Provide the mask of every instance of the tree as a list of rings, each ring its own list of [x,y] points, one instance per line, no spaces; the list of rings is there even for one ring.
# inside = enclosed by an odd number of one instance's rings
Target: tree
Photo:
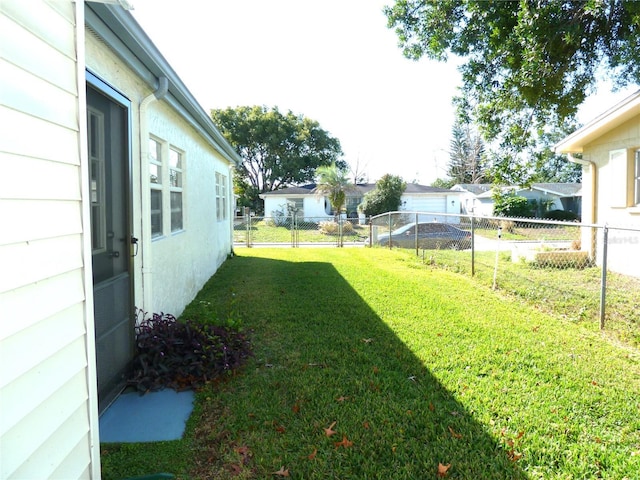
[[[499,189],[494,189],[492,196],[494,203],[493,214],[497,216],[514,217],[527,218],[535,216],[533,205],[525,197],[516,195],[513,191],[504,192]]]
[[[433,181],[430,185],[430,186],[439,188],[448,189],[449,189],[454,186],[457,182],[456,182],[450,178],[437,178],[437,179]]]
[[[582,178],[582,165],[571,162],[563,155],[555,154],[554,145],[562,139],[578,128],[578,124],[571,122],[567,122],[560,127],[542,135],[539,143],[543,146],[537,151],[532,153],[532,182],[580,183]]]
[[[328,197],[334,212],[336,221],[345,204],[347,194],[356,188],[350,181],[345,170],[340,168],[334,163],[329,166],[321,166],[316,169],[316,174],[318,178],[318,183],[315,189],[316,194]]]
[[[450,159],[448,165],[447,174],[454,184],[468,184],[481,183],[487,178],[488,174],[484,159],[484,144],[479,134],[473,133],[470,125],[458,121],[453,125],[452,132],[452,138],[450,146]]]
[[[368,168],[368,163],[361,164],[359,156],[356,161],[355,165],[349,165],[351,176],[352,174],[353,182],[354,184],[367,183],[368,181],[368,175],[366,172],[367,166]]]
[[[582,176],[582,165],[570,162],[564,157],[555,153],[554,146],[558,141],[577,129],[577,125],[573,122],[567,122],[559,127],[542,133],[538,139],[538,144],[536,148],[528,148],[519,160],[514,160],[514,157],[508,154],[501,154],[501,152],[491,152],[492,165],[491,170],[491,175],[495,183],[511,185],[527,186],[535,182],[571,182],[580,183]]]
[[[341,168],[346,168],[346,163],[341,158],[342,152],[339,140],[333,137],[316,122],[301,115],[295,115],[290,111],[284,115],[276,107],[269,109],[263,106],[246,106],[211,111],[211,118],[223,135],[238,152],[244,161],[237,169],[235,188],[235,193],[240,195],[240,205],[247,204],[257,210],[261,210],[261,203],[258,197],[260,193],[276,190],[287,186],[313,181],[317,167],[334,163]]]
[[[606,69],[617,87],[640,82],[640,50],[637,45],[640,34],[640,2],[621,0],[597,1],[522,0],[514,1],[441,0],[435,2],[420,0],[396,0],[393,6],[385,8],[389,28],[395,28],[404,56],[416,60],[424,56],[444,62],[450,54],[465,58],[466,62],[460,68],[463,83],[461,96],[457,101],[460,117],[475,120],[487,141],[495,141],[513,155],[524,147],[535,144],[540,133],[575,117],[577,110],[596,84],[596,73]]]
[[[406,188],[406,183],[401,177],[393,175],[387,174],[376,182],[376,187],[372,190],[366,193],[360,207],[366,216],[373,216],[392,211],[398,210],[400,206],[401,197]]]

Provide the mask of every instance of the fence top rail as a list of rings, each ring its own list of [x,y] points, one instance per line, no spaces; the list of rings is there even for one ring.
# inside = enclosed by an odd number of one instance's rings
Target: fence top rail
[[[537,218],[515,217],[489,216],[480,215],[458,214],[436,212],[416,211],[393,211],[373,216],[368,221],[373,224],[374,220],[393,215],[436,215],[440,217],[455,217],[472,218],[475,220],[488,220],[500,222],[521,222],[554,225],[558,225],[571,227],[604,228],[620,230],[640,232],[640,226],[625,226],[621,225],[585,223],[568,221],[550,220]]]

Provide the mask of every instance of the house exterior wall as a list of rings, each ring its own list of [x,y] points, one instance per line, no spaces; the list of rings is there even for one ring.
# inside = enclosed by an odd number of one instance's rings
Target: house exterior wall
[[[133,258],[135,292],[134,297],[135,306],[148,313],[161,312],[179,315],[231,252],[232,238],[231,228],[232,212],[232,174],[230,164],[193,128],[169,105],[161,99],[153,101],[141,111],[140,104],[154,92],[124,64],[115,53],[106,47],[99,38],[87,32],[87,67],[100,78],[114,87],[132,101],[132,128],[133,232],[141,241],[141,253]],[[165,223],[163,234],[152,239],[149,200],[150,191],[148,153],[149,135],[162,144],[166,153],[170,147],[180,151],[184,162],[183,175],[183,229],[171,232],[169,195],[164,195],[163,212]],[[219,221],[216,210],[216,173],[223,175],[226,183],[226,212]]]
[[[603,135],[584,147],[583,160],[593,163],[594,167],[583,166],[583,222],[605,224],[613,226],[634,226],[640,228],[640,205],[634,205],[633,192],[633,166],[635,151],[640,149],[640,114]],[[630,231],[610,229],[609,235],[607,265],[612,271],[640,277],[640,234]],[[584,231],[583,244],[590,244],[590,232]],[[597,251],[597,262],[602,263],[602,248]],[[601,235],[597,243],[602,246]]]
[[[149,132],[183,152],[184,167],[183,174],[183,206],[184,210],[183,229],[174,233],[168,233],[152,241],[152,304],[154,312],[169,312],[178,315],[226,259],[231,250],[232,240],[231,224],[233,203],[227,197],[225,213],[218,219],[216,207],[216,173],[224,175],[227,195],[232,191],[232,174],[229,164],[189,126],[180,121],[180,117],[162,102],[154,102],[149,109]]]
[[[286,214],[287,210],[286,207],[287,199],[303,199],[303,212],[304,218],[312,221],[320,219],[330,219],[334,217],[326,213],[325,206],[325,198],[312,194],[307,195],[293,194],[291,195],[268,195],[264,197],[264,206],[265,216],[270,217],[274,216],[274,212],[282,211]]]
[[[95,352],[91,292],[90,239],[84,227],[90,223],[87,189],[82,179],[88,177],[84,100],[83,27],[83,2],[3,0],[0,4],[0,44],[12,46],[2,50],[2,74],[0,78],[0,170],[0,270],[0,393],[0,478],[100,478],[95,381]]]

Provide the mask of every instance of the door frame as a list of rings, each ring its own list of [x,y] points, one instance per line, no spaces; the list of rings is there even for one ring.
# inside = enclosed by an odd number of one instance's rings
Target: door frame
[[[85,72],[86,88],[90,87],[113,102],[126,109],[125,147],[126,151],[126,179],[123,186],[126,194],[125,205],[125,219],[126,233],[125,238],[132,238],[133,232],[133,180],[132,109],[132,102],[122,93],[87,68]],[[129,283],[129,294],[130,304],[132,308],[130,324],[131,333],[130,344],[132,355],[130,360],[132,360],[135,341],[134,329],[135,321],[133,308],[135,304],[134,271],[134,258],[131,254],[131,245],[126,242],[129,259],[128,265]],[[100,415],[117,397],[125,386],[123,381],[101,397],[98,391],[98,406]],[[95,289],[95,283],[91,277],[91,289]],[[96,363],[99,361],[96,349]]]

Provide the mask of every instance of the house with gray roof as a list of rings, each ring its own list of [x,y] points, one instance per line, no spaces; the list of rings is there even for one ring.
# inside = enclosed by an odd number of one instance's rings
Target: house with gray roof
[[[272,217],[282,213],[286,213],[292,207],[296,209],[298,215],[309,221],[317,221],[330,220],[334,217],[331,205],[327,197],[317,195],[315,191],[316,184],[308,184],[301,186],[293,186],[261,194],[260,198],[264,200],[264,206],[265,216]],[[411,183],[408,183],[402,196],[399,211],[414,211],[435,213],[434,219],[441,221],[445,218],[436,214],[460,213],[460,194],[451,190]],[[358,207],[363,199],[365,194],[375,188],[375,183],[355,184],[353,191],[347,194],[346,205],[346,217],[359,218]]]
[[[542,208],[546,211],[555,210],[569,211],[579,216],[581,215],[581,206],[582,184],[578,183],[533,183],[528,187],[506,186],[497,187],[491,184],[455,184],[451,190],[460,192],[461,213],[485,216],[492,216],[494,207],[493,188],[500,188],[502,192],[511,192],[516,195],[524,197],[542,207],[539,214],[543,214]]]

